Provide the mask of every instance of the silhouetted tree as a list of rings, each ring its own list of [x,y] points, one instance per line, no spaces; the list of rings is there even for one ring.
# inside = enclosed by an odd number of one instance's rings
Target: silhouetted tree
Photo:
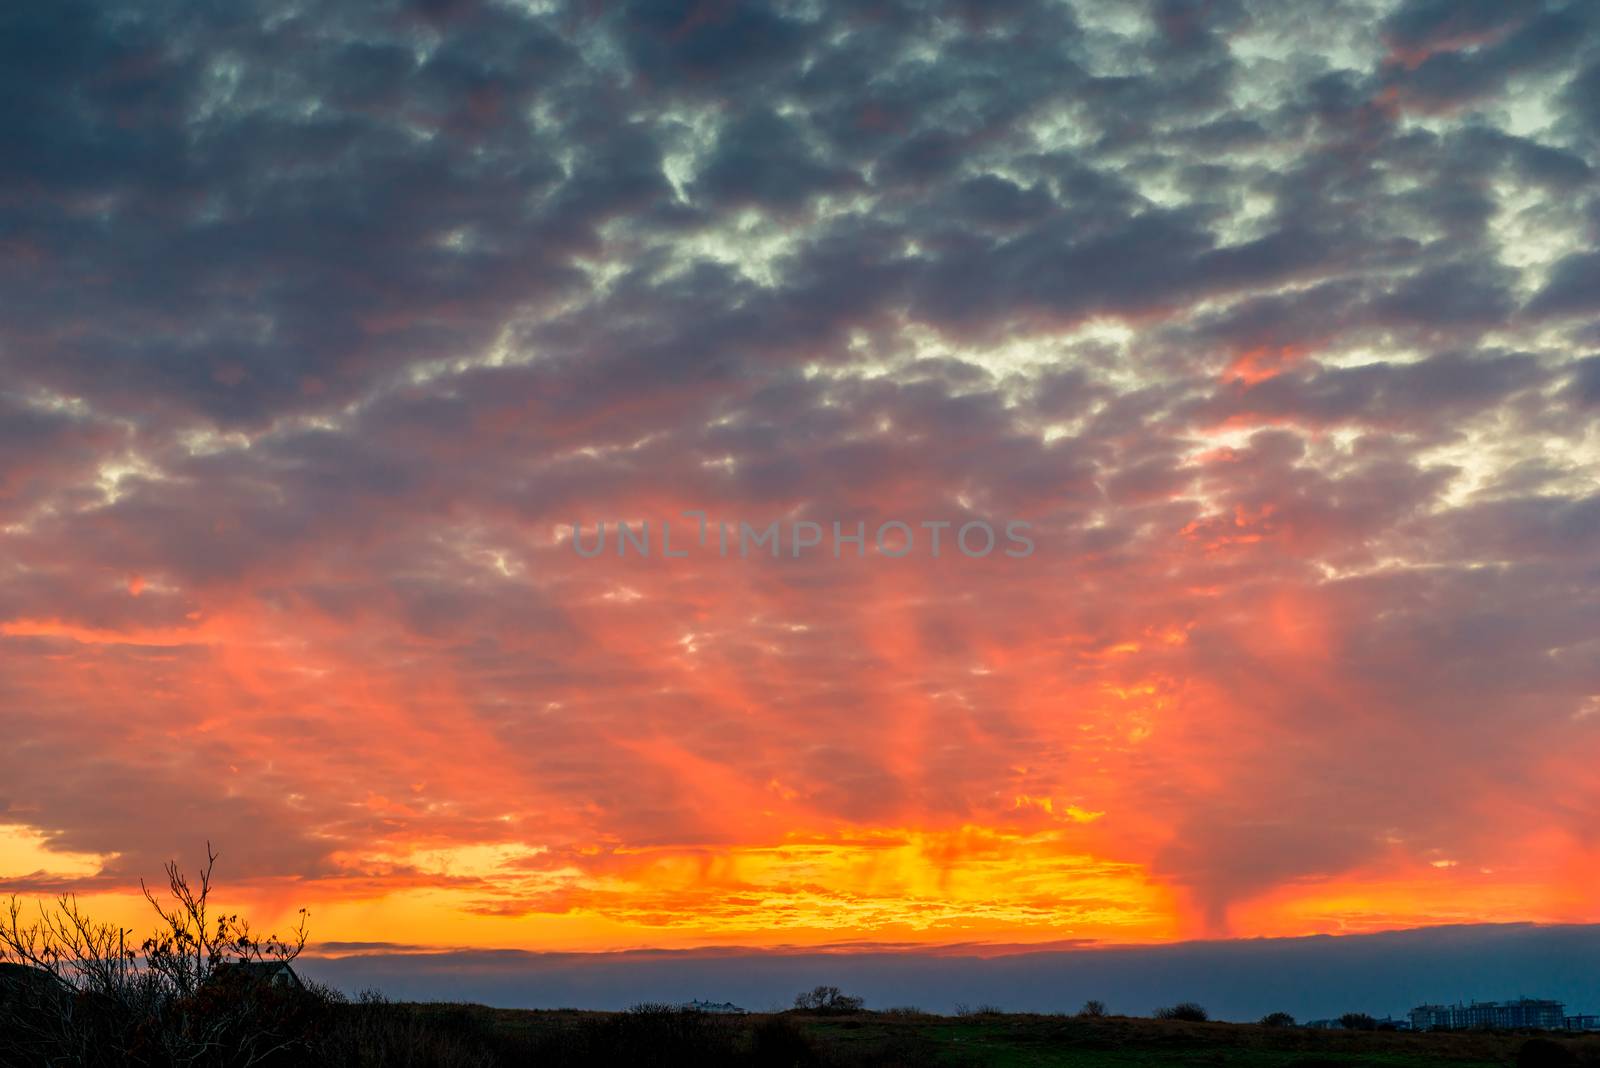
[[[1339,1019],[1340,1024],[1345,1030],[1364,1031],[1373,1031],[1377,1029],[1377,1021],[1369,1014],[1357,1012],[1344,1013]]]
[[[1262,1026],[1273,1028],[1290,1028],[1296,1026],[1295,1018],[1287,1012],[1278,1011],[1267,1014],[1259,1021]]]
[[[848,1013],[859,1012],[863,1008],[864,1002],[862,998],[843,994],[837,986],[819,985],[811,990],[797,994],[793,1007],[802,1011],[829,1013]]]
[[[1080,1017],[1099,1018],[1107,1016],[1107,1008],[1103,1001],[1092,999],[1085,1002],[1078,1014]]]
[[[1206,1022],[1209,1018],[1207,1011],[1197,1003],[1189,1001],[1184,1001],[1173,1006],[1156,1009],[1155,1018],[1166,1020],[1175,1020],[1193,1022]]]

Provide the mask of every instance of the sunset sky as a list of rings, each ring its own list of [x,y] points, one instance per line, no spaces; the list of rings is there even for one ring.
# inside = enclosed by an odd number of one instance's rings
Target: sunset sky
[[[0,10],[0,894],[78,893],[100,913],[144,925],[137,881],[216,844],[225,899],[270,926],[304,905],[323,944],[544,950],[1169,942],[1512,921],[1600,923],[1600,4],[1484,0],[995,0],[823,2],[464,0],[353,4],[59,0]],[[652,553],[578,555],[572,534],[621,521],[652,526]],[[780,524],[780,555],[716,551],[717,523]],[[953,548],[957,529],[981,521],[1000,535],[982,558]],[[880,553],[870,533],[891,520],[914,529],[912,552]],[[868,530],[866,552],[834,551],[832,524]],[[1008,522],[1026,523],[1032,553],[1005,554]],[[810,522],[827,536],[796,557],[790,534]],[[920,523],[950,523],[936,558]]]

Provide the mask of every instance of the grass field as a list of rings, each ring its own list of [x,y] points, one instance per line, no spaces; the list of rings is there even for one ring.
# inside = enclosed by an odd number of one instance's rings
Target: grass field
[[[948,1017],[908,1013],[864,1013],[836,1016],[795,1013],[734,1017],[658,1014],[499,1010],[473,1006],[404,1006],[424,1028],[480,1037],[495,1048],[495,1063],[569,1063],[685,1064],[860,1065],[1085,1066],[1237,1065],[1243,1068],[1320,1068],[1443,1064],[1532,1068],[1600,1064],[1600,1035],[1572,1036],[1477,1032],[1463,1033],[1346,1032],[1113,1017],[1095,1019],[1021,1014]]]

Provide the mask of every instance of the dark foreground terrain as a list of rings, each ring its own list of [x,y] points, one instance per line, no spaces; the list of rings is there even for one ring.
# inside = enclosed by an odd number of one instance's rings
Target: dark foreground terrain
[[[13,1002],[0,1016],[0,1068],[134,1066],[153,1068],[571,1068],[616,1065],[643,1068],[889,1068],[917,1066],[1241,1066],[1245,1068],[1320,1068],[1441,1064],[1525,1068],[1600,1068],[1600,1035],[1539,1035],[1483,1032],[1438,1034],[1333,1031],[1158,1019],[981,1013],[956,1017],[931,1016],[911,1010],[718,1015],[645,1005],[622,1013],[504,1010],[471,1005],[389,1003],[373,996],[354,1003],[325,991],[286,991],[255,987],[237,991],[209,987],[143,1015],[128,1015],[109,999],[53,992],[30,1008]]]
[[[948,1065],[1042,1066],[1233,1065],[1266,1068],[1320,1068],[1441,1064],[1491,1066],[1600,1066],[1600,1035],[1573,1036],[1496,1033],[1425,1034],[1329,1031],[1114,1017],[1099,1018],[1006,1014],[942,1017],[909,1012],[818,1015],[792,1012],[775,1015],[714,1016],[658,1010],[615,1013],[504,1010],[455,1005],[392,1005],[385,1009],[416,1035],[432,1035],[438,1064],[563,1064],[843,1066]]]

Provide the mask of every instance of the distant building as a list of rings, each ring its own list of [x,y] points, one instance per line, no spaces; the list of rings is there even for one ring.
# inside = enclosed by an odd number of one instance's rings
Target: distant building
[[[212,982],[227,984],[245,984],[253,986],[266,986],[296,990],[304,990],[304,985],[288,962],[265,960],[219,963],[212,975]]]
[[[1600,1015],[1588,1014],[1581,1014],[1564,1017],[1564,1029],[1571,1031],[1600,1031]]]
[[[1437,1005],[1424,1005],[1413,1008],[1409,1014],[1412,1028],[1416,1030],[1502,1029],[1507,1030],[1560,1030],[1566,1028],[1566,1017],[1563,1003],[1551,1000],[1521,998],[1514,1001],[1459,1003],[1453,1006]]]
[[[746,1010],[729,1002],[718,1003],[700,1000],[695,1000],[682,1005],[683,1010],[717,1014],[745,1014]]]

